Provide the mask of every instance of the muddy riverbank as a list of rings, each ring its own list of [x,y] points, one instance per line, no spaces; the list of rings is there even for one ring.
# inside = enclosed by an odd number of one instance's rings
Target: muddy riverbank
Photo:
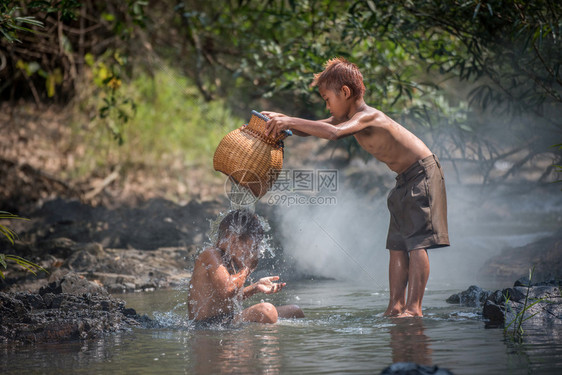
[[[38,210],[30,214],[28,222],[12,220],[4,225],[10,225],[20,235],[11,252],[37,263],[50,273],[40,272],[35,276],[16,266],[11,266],[5,271],[6,278],[0,285],[0,290],[34,290],[49,280],[71,271],[105,287],[111,292],[142,290],[175,286],[189,278],[193,256],[199,247],[205,243],[210,219],[215,218],[222,207],[218,202],[207,202],[201,203],[194,201],[182,206],[162,199],[153,199],[135,207],[124,206],[114,209],[94,207],[72,200],[56,199],[45,204]]]
[[[113,297],[101,286],[73,273],[68,273],[57,280],[45,285],[35,292],[0,293],[0,343],[25,343],[61,342],[72,340],[98,338],[106,334],[124,331],[134,327],[148,327],[154,325],[151,319],[146,316],[139,316],[133,308],[126,307],[124,302]]]

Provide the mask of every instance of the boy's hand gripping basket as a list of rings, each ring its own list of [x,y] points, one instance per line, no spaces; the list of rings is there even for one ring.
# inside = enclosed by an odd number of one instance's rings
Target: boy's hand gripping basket
[[[213,160],[214,169],[224,173],[238,184],[249,189],[258,199],[266,194],[276,180],[283,165],[283,139],[292,134],[289,130],[274,138],[272,135],[265,137],[266,123],[269,118],[253,110],[252,115],[248,124],[230,132],[220,142],[215,152]]]

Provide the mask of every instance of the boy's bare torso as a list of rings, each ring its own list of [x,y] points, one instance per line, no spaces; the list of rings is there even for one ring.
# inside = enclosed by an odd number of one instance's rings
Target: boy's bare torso
[[[377,159],[383,162],[393,171],[399,174],[403,172],[415,162],[433,154],[426,145],[417,137],[405,128],[377,109],[368,106],[362,101],[341,110],[341,104],[337,107],[340,118],[333,116],[327,119],[315,121],[286,116],[275,112],[264,112],[265,115],[271,118],[266,135],[272,132],[276,134],[283,130],[290,129],[298,135],[311,135],[321,138],[334,140],[353,135],[361,147]],[[336,99],[336,103],[340,102],[346,99]]]
[[[190,295],[188,304],[189,318],[192,319],[202,320],[217,316],[233,314],[235,305],[235,300],[219,294],[222,290],[213,285],[213,281],[210,273],[217,272],[218,268],[222,267],[232,273],[232,271],[224,263],[222,253],[219,249],[211,247],[204,250],[197,259],[190,282],[189,291]]]
[[[393,171],[399,174],[403,172],[414,163],[432,154],[429,148],[417,137],[405,128],[387,116],[383,112],[367,106],[364,110],[358,112],[353,116],[357,121],[357,126],[359,130],[354,135],[359,145],[377,159],[383,162]]]

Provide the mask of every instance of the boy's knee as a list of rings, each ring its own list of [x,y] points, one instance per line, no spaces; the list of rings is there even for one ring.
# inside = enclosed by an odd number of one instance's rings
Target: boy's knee
[[[284,306],[279,306],[277,307],[278,317],[281,318],[304,318],[304,313],[301,308],[297,305],[282,305]]]
[[[278,314],[277,310],[274,305],[270,303],[265,302],[260,304],[260,310],[262,321],[262,323],[276,323],[278,319]]]
[[[291,317],[294,318],[303,318],[305,317],[304,313],[300,307],[301,306],[295,305],[290,305],[291,307],[291,313],[292,313]]]

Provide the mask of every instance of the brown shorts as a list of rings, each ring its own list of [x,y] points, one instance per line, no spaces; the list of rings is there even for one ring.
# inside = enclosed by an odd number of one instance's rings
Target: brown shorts
[[[446,192],[443,172],[438,159],[434,154],[414,163],[404,172],[396,176],[396,185],[389,193],[387,202],[390,213],[390,222],[386,247],[390,250],[400,250],[409,251],[417,249],[426,249],[446,246],[450,245],[448,233]]]

